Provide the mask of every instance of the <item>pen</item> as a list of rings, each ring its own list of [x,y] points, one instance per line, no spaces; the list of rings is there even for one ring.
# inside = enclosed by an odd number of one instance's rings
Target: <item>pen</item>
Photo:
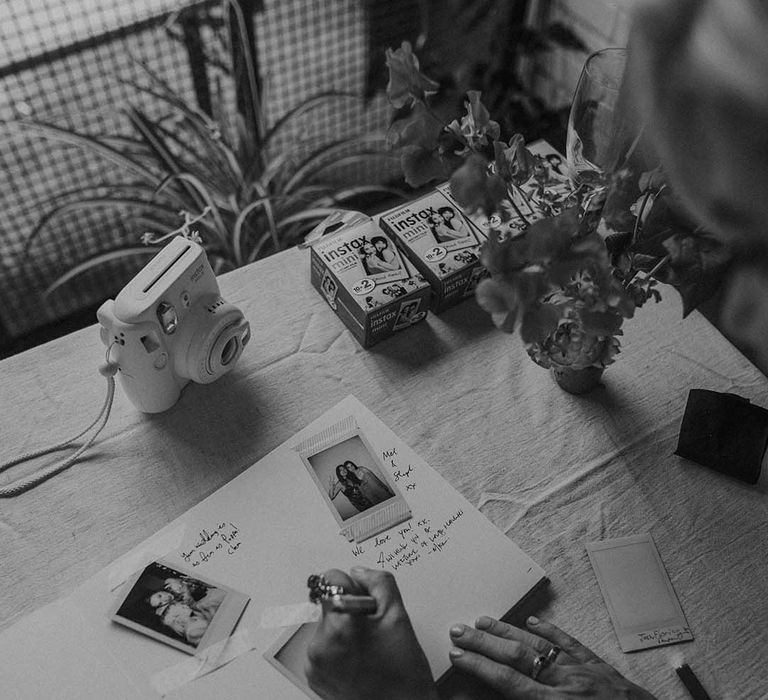
[[[693,671],[687,663],[683,663],[675,667],[675,671],[683,683],[694,700],[711,700],[710,696],[703,687],[696,676]]]
[[[332,611],[350,614],[372,614],[376,612],[377,608],[376,600],[370,596],[360,595],[339,594],[328,597],[324,602]]]
[[[377,607],[376,599],[371,596],[347,594],[343,586],[328,583],[322,575],[312,575],[308,578],[307,585],[310,590],[309,595],[310,601],[314,603],[321,603],[325,609],[330,611],[355,615],[363,615],[376,613]]]

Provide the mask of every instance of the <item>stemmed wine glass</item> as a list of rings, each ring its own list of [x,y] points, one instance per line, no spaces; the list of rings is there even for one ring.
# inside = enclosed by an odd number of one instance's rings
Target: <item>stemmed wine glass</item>
[[[589,228],[596,226],[600,208],[604,200],[608,177],[616,162],[621,141],[621,125],[618,110],[620,89],[627,58],[627,50],[623,48],[606,48],[590,55],[586,61],[579,79],[570,110],[567,131],[566,155],[571,183],[578,197],[584,216],[582,221]]]

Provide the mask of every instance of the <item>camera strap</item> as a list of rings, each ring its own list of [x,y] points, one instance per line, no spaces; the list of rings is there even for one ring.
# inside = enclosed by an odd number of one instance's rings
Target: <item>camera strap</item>
[[[16,465],[52,452],[67,448],[95,428],[91,436],[68,457],[62,461],[43,467],[29,475],[18,479],[8,485],[0,487],[0,498],[4,498],[16,496],[33,488],[39,484],[73,465],[93,443],[107,422],[114,398],[115,388],[115,377],[118,367],[117,363],[109,361],[110,346],[107,350],[105,363],[99,367],[99,373],[107,379],[107,394],[103,405],[96,419],[86,428],[76,435],[64,441],[48,447],[22,455],[4,463],[0,463],[0,473]]]

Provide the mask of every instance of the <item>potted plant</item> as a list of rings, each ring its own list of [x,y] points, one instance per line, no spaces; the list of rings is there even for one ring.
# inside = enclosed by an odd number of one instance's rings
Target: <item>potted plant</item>
[[[409,107],[408,114],[394,123],[389,138],[400,154],[406,178],[417,183],[450,178],[451,193],[468,215],[487,221],[487,237],[480,256],[491,277],[478,284],[477,299],[502,331],[519,333],[530,357],[540,366],[551,369],[560,386],[574,393],[583,393],[596,385],[605,367],[613,362],[619,350],[623,323],[650,299],[660,300],[658,281],[670,283],[682,294],[685,315],[715,292],[731,256],[725,245],[694,226],[686,218],[658,168],[644,169],[631,146],[608,173],[600,189],[568,187],[556,176],[546,157],[527,148],[521,135],[502,136],[500,127],[482,104],[480,92],[468,91],[464,114],[446,124],[430,108],[430,100],[438,86],[422,72],[409,44],[386,53],[390,74],[388,93],[394,107]]]
[[[47,287],[46,296],[88,270],[114,260],[156,254],[155,245],[194,224],[216,273],[227,271],[302,241],[303,235],[327,215],[369,196],[405,197],[401,190],[378,183],[363,184],[357,174],[361,167],[392,159],[384,147],[384,133],[352,134],[336,140],[310,138],[301,131],[302,120],[311,119],[313,112],[337,101],[362,100],[358,95],[341,92],[320,92],[288,111],[270,127],[266,125],[259,87],[250,53],[243,49],[248,41],[244,18],[237,2],[223,0],[220,9],[233,28],[229,43],[232,65],[230,74],[237,92],[236,103],[246,105],[242,113],[228,114],[219,107],[225,103],[222,86],[217,81],[213,103],[219,109],[214,118],[184,99],[164,80],[141,61],[136,61],[145,79],[129,82],[160,114],[154,118],[137,102],[121,108],[133,133],[94,136],[25,117],[5,124],[6,128],[22,135],[49,139],[77,147],[119,168],[119,180],[65,193],[47,209],[25,241],[24,257],[28,256],[36,240],[51,231],[56,219],[70,212],[109,208],[124,212],[143,233],[80,260]],[[338,172],[354,172],[354,179],[340,183]],[[325,176],[333,169],[334,178]]]

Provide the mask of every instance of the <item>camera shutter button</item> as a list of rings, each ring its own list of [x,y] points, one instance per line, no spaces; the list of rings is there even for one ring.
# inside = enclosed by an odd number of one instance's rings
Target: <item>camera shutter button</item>
[[[153,364],[155,368],[159,370],[164,368],[167,364],[168,356],[166,352],[161,352],[155,359]]]

